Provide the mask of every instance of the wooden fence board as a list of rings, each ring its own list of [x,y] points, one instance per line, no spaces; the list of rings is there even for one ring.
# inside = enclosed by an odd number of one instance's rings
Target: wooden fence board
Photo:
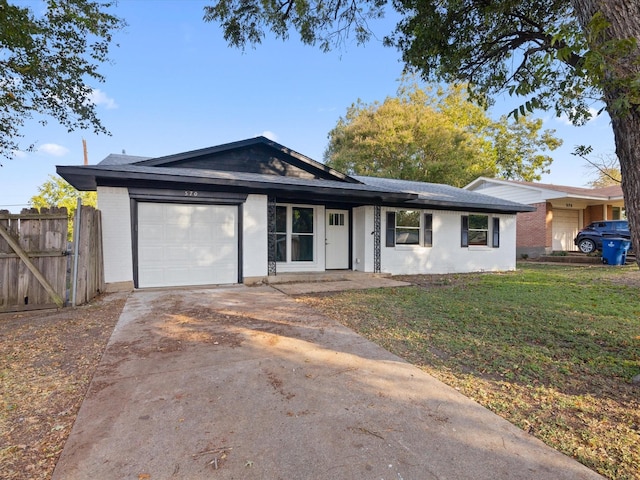
[[[34,208],[18,214],[10,214],[4,210],[0,214],[0,311],[14,311],[37,308],[50,308],[53,303],[60,307],[64,303],[66,283],[66,236],[67,224],[66,209],[43,210],[40,214]],[[37,253],[31,257],[31,252]]]
[[[56,307],[56,300],[60,305],[60,299],[65,299],[69,281],[73,279],[69,275],[67,249],[67,218],[66,209],[43,209],[39,212],[35,209],[24,210],[19,214],[11,214],[6,211],[0,211],[0,228],[4,229],[5,236],[0,233],[0,312],[29,310]],[[80,225],[75,226],[78,230],[78,266],[75,305],[80,305],[89,301],[105,290],[102,245],[101,212],[91,207],[81,206]],[[69,290],[73,291],[73,284]]]
[[[76,295],[75,304],[81,304],[87,302],[104,290],[104,281],[103,262],[101,234],[101,216],[100,211],[90,207],[83,206],[81,211],[80,220],[80,225],[74,228],[79,228],[78,243],[78,271],[76,287]]]

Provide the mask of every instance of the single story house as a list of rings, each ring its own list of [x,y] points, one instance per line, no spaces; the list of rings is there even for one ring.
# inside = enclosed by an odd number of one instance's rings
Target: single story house
[[[405,274],[514,270],[515,266],[516,213],[534,210],[529,206],[449,186],[381,178],[348,176],[263,137],[256,138],[158,158],[110,155],[97,165],[57,166],[57,173],[79,190],[97,190],[102,219],[105,280],[109,288],[129,288],[244,283],[268,280],[268,276],[294,272],[323,272],[327,270],[351,270],[374,273]]]
[[[621,186],[617,185],[599,188],[586,188],[480,177],[464,187],[466,190],[493,196],[502,199],[522,203],[534,207],[536,211],[517,214],[517,254],[535,257],[555,251],[579,251],[573,242],[579,230],[595,220],[615,220],[624,218],[624,201]]]

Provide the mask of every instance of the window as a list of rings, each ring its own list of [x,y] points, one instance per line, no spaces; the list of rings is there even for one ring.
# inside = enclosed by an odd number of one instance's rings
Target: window
[[[310,261],[314,261],[314,246],[315,242],[314,229],[314,209],[310,207],[301,207],[278,205],[276,208],[276,262],[289,262]]]
[[[329,225],[332,226],[344,226],[345,219],[345,215],[342,213],[330,213],[329,216]]]
[[[488,215],[469,215],[469,234],[468,232],[469,245],[481,245],[485,246],[488,245]]]
[[[489,234],[489,215],[484,215],[473,214],[461,217],[461,247],[476,246],[488,246]],[[495,217],[492,224],[493,230],[492,245],[497,248],[499,245],[499,237],[500,233],[499,224],[499,218]]]
[[[283,206],[276,206],[276,261],[281,262],[287,262],[287,207]]]
[[[612,220],[620,220],[622,217],[622,211],[621,207],[612,207]]]
[[[432,246],[433,236],[433,227],[432,214],[425,214],[421,216],[421,211],[403,210],[387,212],[386,219],[386,240],[385,245],[388,247],[393,247],[397,245],[415,245]],[[422,230],[422,239],[421,236],[421,228]]]
[[[416,211],[407,211],[401,210],[396,213],[395,241],[396,245],[420,245],[420,212]]]
[[[313,261],[313,246],[314,242],[313,223],[313,208],[292,207],[292,225],[291,248],[291,261]]]

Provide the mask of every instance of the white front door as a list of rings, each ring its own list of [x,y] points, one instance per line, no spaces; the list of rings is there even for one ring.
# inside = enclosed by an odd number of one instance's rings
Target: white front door
[[[326,269],[349,269],[349,210],[338,210],[326,209],[326,228],[325,226],[326,237],[325,243]]]

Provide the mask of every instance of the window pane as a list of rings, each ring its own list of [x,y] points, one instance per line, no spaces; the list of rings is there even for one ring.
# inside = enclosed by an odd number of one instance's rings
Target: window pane
[[[488,230],[488,216],[484,215],[469,215],[469,229]]]
[[[286,262],[287,258],[287,253],[286,234],[278,234],[276,237],[276,262]]]
[[[285,233],[287,229],[287,207],[281,206],[276,206],[276,232]]]
[[[332,226],[344,226],[344,214],[332,213],[329,216],[329,225]]]
[[[420,228],[420,212],[416,211],[397,211],[396,224],[397,227],[411,227]]]
[[[313,208],[301,208],[294,207],[292,210],[292,233],[313,233]]]
[[[420,240],[420,212],[416,211],[398,211],[396,217],[396,244],[411,245],[418,245]]]
[[[487,231],[473,230],[469,230],[468,235],[468,241],[469,245],[487,245]]]
[[[291,247],[292,261],[313,261],[313,235],[299,235],[293,234],[291,240]]]
[[[411,245],[415,245],[419,244],[419,229],[398,227],[396,229],[396,244]]]

